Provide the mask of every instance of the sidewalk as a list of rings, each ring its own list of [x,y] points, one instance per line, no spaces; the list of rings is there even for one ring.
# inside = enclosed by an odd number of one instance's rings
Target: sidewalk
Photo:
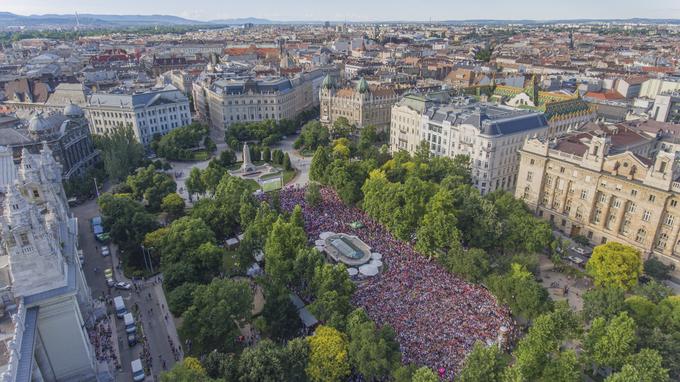
[[[158,302],[164,306],[163,313],[168,313],[168,319],[165,323],[167,330],[168,334],[172,340],[174,344],[183,345],[179,338],[176,327],[173,315],[169,311],[168,304],[162,287],[162,283],[158,283],[152,285],[153,292],[156,296]],[[183,349],[180,353],[180,362],[183,357]]]

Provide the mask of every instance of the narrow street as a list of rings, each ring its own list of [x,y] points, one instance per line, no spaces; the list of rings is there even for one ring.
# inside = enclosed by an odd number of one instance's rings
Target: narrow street
[[[136,317],[138,326],[141,318],[142,330],[138,335],[145,335],[151,357],[152,376],[147,376],[147,381],[157,381],[163,369],[163,360],[168,370],[177,361],[170,346],[169,338],[173,340],[173,345],[177,348],[178,340],[175,326],[167,310],[167,306],[161,284],[154,279],[145,282],[139,281],[133,282],[125,278],[120,271],[113,266],[118,263],[114,244],[108,244],[113,255],[104,257],[100,253],[102,244],[96,241],[90,226],[90,219],[100,214],[95,200],[91,200],[79,206],[72,208],[72,213],[79,219],[79,243],[84,255],[84,272],[94,298],[106,298],[111,301],[116,296],[122,296],[129,311],[133,312],[133,306],[138,305],[140,314]],[[112,304],[107,304],[107,308],[111,322],[115,322],[116,327],[111,329],[116,332],[112,336],[116,341],[118,349],[121,369],[114,372],[116,381],[131,381],[131,361],[141,357],[143,346],[139,343],[131,347],[128,344],[123,320],[115,317]],[[104,272],[106,268],[113,268],[116,281],[125,281],[137,286],[128,291],[109,288],[105,282]]]

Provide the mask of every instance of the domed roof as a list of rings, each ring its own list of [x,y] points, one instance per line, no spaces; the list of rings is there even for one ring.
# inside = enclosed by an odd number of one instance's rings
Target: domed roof
[[[41,116],[43,115],[37,114],[39,115],[34,115],[29,121],[28,130],[31,132],[38,132],[43,131],[49,129],[49,123]]]
[[[360,93],[365,93],[370,91],[369,85],[368,84],[366,80],[362,77],[358,83],[357,86],[357,91]]]
[[[83,111],[78,105],[71,103],[69,103],[64,109],[63,114],[68,117],[82,117],[83,115]]]
[[[327,74],[324,79],[322,83],[322,87],[326,89],[330,89],[331,88],[335,85],[333,80],[329,74]]]

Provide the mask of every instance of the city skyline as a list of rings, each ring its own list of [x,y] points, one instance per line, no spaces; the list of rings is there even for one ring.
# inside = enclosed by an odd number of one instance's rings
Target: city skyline
[[[612,7],[610,1],[593,3],[585,0],[578,0],[557,4],[535,0],[528,0],[512,3],[496,0],[485,1],[485,7],[479,7],[475,4],[439,0],[429,1],[423,6],[415,8],[408,2],[401,0],[390,2],[390,8],[379,2],[367,4],[356,0],[344,1],[344,11],[332,3],[307,0],[291,2],[290,6],[271,0],[260,0],[226,5],[215,0],[195,0],[191,8],[187,8],[185,1],[175,0],[164,1],[162,10],[155,1],[120,0],[114,3],[99,1],[69,0],[54,2],[43,0],[27,0],[0,5],[0,11],[16,13],[22,15],[87,13],[98,14],[145,15],[171,15],[201,21],[252,17],[280,21],[420,21],[492,19],[509,20],[599,19],[652,18],[680,18],[680,7],[674,0],[654,0],[643,3],[626,0],[616,2],[616,7]]]

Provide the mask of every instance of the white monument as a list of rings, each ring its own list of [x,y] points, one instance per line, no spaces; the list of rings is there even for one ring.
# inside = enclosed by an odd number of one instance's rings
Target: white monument
[[[241,168],[241,173],[246,174],[251,173],[257,171],[257,169],[255,165],[251,161],[249,148],[247,142],[245,142],[243,146],[243,162]]]

